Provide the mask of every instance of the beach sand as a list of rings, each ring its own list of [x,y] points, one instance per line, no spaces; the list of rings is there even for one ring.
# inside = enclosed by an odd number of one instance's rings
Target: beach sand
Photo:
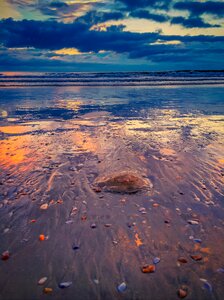
[[[0,252],[9,251],[9,258],[0,262],[0,300],[60,299],[68,300],[121,299],[168,299],[178,299],[178,290],[182,288],[187,294],[186,299],[223,299],[224,259],[224,208],[223,204],[224,158],[224,120],[222,112],[208,114],[191,110],[190,103],[185,112],[174,108],[175,104],[171,106],[151,107],[141,106],[141,115],[136,116],[132,111],[123,110],[123,117],[116,115],[111,109],[104,106],[91,111],[85,111],[82,100],[63,99],[60,103],[61,110],[67,105],[77,114],[71,118],[49,117],[34,117],[34,111],[25,107],[26,114],[5,114],[0,123]],[[155,264],[155,273],[142,273],[142,267]],[[57,285],[63,282],[73,282],[69,287],[62,289]],[[126,285],[123,292],[116,289],[123,281]],[[42,285],[37,284],[42,277],[47,277],[47,281]],[[44,293],[44,288],[51,288],[50,295]],[[91,99],[87,105],[95,106]],[[40,240],[40,235],[44,235],[44,240]],[[18,93],[25,93],[19,89]],[[157,256],[160,260],[154,260]]]

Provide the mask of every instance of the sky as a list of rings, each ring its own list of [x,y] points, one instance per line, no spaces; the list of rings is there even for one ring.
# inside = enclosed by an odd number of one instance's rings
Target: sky
[[[82,0],[0,0],[0,71],[52,71],[56,72],[77,71],[109,72],[114,71],[143,71],[184,70],[195,69],[199,70],[218,69],[224,69],[224,1],[190,0]]]

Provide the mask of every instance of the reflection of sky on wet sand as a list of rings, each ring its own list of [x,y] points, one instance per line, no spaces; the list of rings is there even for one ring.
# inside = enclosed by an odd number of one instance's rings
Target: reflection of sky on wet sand
[[[33,140],[32,136],[21,136],[19,137],[15,137],[9,138],[6,140],[1,141],[0,146],[0,164],[2,168],[18,167],[18,165],[24,165],[20,168],[19,169],[20,171],[29,169],[29,171],[32,167],[32,163],[36,162],[35,161],[35,157],[30,157],[31,150],[31,146],[33,142]]]

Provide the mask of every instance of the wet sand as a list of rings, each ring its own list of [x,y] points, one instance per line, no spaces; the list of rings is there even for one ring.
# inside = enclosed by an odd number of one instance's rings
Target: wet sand
[[[34,118],[30,111],[20,116],[11,113],[3,115],[0,124],[0,252],[9,251],[9,259],[0,261],[0,300],[71,299],[84,300],[103,299],[154,299],[179,299],[177,292],[181,288],[187,291],[186,299],[223,299],[224,261],[224,191],[223,187],[224,175],[224,118],[221,112],[207,114],[190,110],[182,112],[171,107],[141,107],[141,116],[124,111],[122,117],[105,108],[81,112],[83,102],[66,99],[60,102],[60,109],[67,106],[77,112],[76,116],[69,118],[50,117]],[[142,273],[142,266],[152,265],[155,257],[160,258],[153,273]],[[118,174],[132,175],[132,179],[126,178],[114,184],[114,179]],[[131,181],[136,176],[139,188],[125,190],[124,185],[136,184]],[[68,288],[62,289],[58,286],[62,282],[73,282]],[[119,292],[116,288],[123,282],[127,283],[125,291]],[[41,277],[47,277],[47,281],[42,285],[37,285]],[[52,288],[52,294],[44,294],[43,288]],[[46,236],[43,241],[38,240],[40,235]],[[199,260],[193,260],[195,254]],[[95,104],[89,101],[90,106]]]

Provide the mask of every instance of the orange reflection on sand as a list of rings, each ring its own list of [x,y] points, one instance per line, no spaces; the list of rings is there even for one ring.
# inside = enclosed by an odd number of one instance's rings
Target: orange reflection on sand
[[[32,158],[27,156],[30,154],[30,150],[29,145],[31,145],[32,141],[30,136],[21,136],[17,138],[10,138],[1,142],[0,145],[0,164],[3,168],[7,168],[13,166],[14,166],[25,163],[25,164],[22,169],[22,170],[26,170],[32,167],[30,163],[34,161],[34,157]]]
[[[224,165],[224,159],[218,159],[219,164]]]
[[[162,155],[172,156],[176,155],[176,152],[172,149],[166,148],[162,148],[161,147],[160,152]]]
[[[0,127],[0,132],[2,132],[6,134],[19,134],[26,133],[28,131],[32,130],[32,128],[27,126],[15,125],[11,126],[4,126]]]
[[[72,140],[74,144],[77,149],[77,151],[94,152],[96,152],[98,148],[97,141],[97,140],[93,138],[88,134],[84,132],[78,131],[74,132],[73,132],[71,136],[71,140]]]
[[[78,111],[80,107],[82,104],[82,102],[78,100],[73,99],[69,100],[69,99],[67,100],[63,100],[59,101],[58,106],[58,107],[63,108],[69,109],[74,111]]]

